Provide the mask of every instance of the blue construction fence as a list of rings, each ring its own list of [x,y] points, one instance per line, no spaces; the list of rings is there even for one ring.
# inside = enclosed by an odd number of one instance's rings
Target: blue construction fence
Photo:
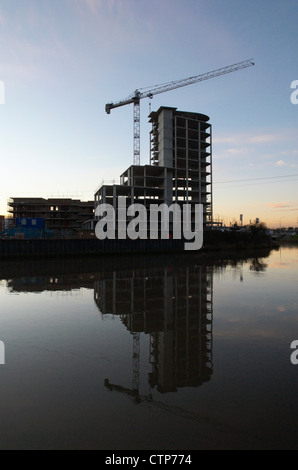
[[[46,229],[28,228],[14,228],[12,229],[7,229],[4,231],[0,232],[0,238],[5,239],[27,239],[25,240],[34,239],[39,239],[68,238],[72,238],[74,235],[73,231],[69,230],[60,230],[54,231]]]
[[[10,226],[4,230],[0,232],[0,238],[5,239],[34,239],[71,238],[75,236],[75,233],[71,230],[66,229],[56,230],[52,230],[46,229],[45,224],[45,218],[38,218],[18,217],[11,220]]]
[[[21,230],[25,229],[26,230],[38,230],[40,231],[45,230],[45,219],[43,218],[34,218],[22,217],[18,217],[16,218],[15,219],[15,228]]]

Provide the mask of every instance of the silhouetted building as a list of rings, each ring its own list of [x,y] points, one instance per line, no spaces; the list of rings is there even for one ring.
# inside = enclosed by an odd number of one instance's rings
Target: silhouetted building
[[[131,165],[120,177],[120,183],[111,185],[103,184],[95,194],[95,207],[101,204],[110,204],[117,210],[119,197],[126,198],[126,206],[139,203],[149,209],[150,204],[165,204],[169,206],[175,203],[181,205],[186,203],[203,205],[205,227],[212,225],[212,175],[211,126],[208,116],[198,113],[179,111],[175,108],[162,107],[157,111],[151,113],[149,117],[152,124],[151,139],[150,164],[141,166]]]
[[[83,202],[79,200],[69,199],[57,199],[29,198],[10,198],[8,204],[9,208],[8,211],[14,219],[19,218],[41,218],[45,220],[45,228],[51,230],[68,230],[81,229],[84,222],[94,217],[94,201]]]

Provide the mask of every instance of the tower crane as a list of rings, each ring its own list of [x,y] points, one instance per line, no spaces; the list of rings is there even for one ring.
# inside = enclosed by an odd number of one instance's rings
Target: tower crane
[[[107,103],[105,106],[105,110],[108,115],[112,109],[130,104],[134,104],[133,122],[134,120],[134,165],[140,165],[140,100],[144,98],[153,98],[153,96],[159,94],[175,89],[213,78],[249,67],[254,65],[253,59],[250,59],[218,69],[202,74],[190,77],[185,79],[173,81],[163,84],[157,85],[151,89],[144,88],[135,90],[132,94],[125,99],[115,102]]]

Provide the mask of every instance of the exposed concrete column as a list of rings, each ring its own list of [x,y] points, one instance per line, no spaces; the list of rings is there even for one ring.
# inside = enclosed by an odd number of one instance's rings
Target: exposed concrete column
[[[185,191],[186,201],[188,204],[189,200],[189,136],[188,123],[188,119],[185,120],[186,132],[186,148],[185,146],[186,159],[185,166],[186,164],[185,173]]]
[[[211,196],[210,194],[211,200],[210,204],[211,210],[211,223],[213,223],[213,172],[212,165],[213,167],[212,150],[212,128],[210,125],[210,169],[211,175],[210,179],[211,185],[210,192],[211,190]]]
[[[159,120],[159,164],[160,166],[173,167],[173,110],[169,109],[163,109],[158,118]]]
[[[201,124],[199,120],[198,125],[198,133],[199,139],[198,146],[199,144],[198,151],[198,164],[199,182],[199,202],[201,205],[202,201],[202,158],[201,139]]]
[[[147,185],[147,177],[146,166],[144,166],[143,173],[144,189],[144,200],[146,200],[147,196],[147,189],[146,191]]]
[[[114,209],[117,209],[117,189],[115,185],[113,185],[113,205]]]
[[[94,209],[95,211],[98,205],[99,205],[98,202],[98,193],[95,193],[94,198]],[[95,218],[96,220],[96,217]]]
[[[163,197],[164,199],[164,203],[169,204],[167,205],[172,205],[173,201],[173,183],[172,179],[173,175],[173,171],[170,169],[166,168],[165,167],[163,171],[164,173],[164,177],[163,175],[164,182],[163,187],[164,185],[164,193]]]

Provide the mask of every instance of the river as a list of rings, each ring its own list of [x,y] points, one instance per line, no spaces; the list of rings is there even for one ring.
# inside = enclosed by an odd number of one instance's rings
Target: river
[[[0,449],[53,449],[144,450],[257,449],[297,449],[298,381],[298,366],[291,363],[291,343],[298,338],[298,247],[282,247],[278,250],[245,254],[152,256],[76,260],[0,261],[0,340],[5,352],[0,369]]]

